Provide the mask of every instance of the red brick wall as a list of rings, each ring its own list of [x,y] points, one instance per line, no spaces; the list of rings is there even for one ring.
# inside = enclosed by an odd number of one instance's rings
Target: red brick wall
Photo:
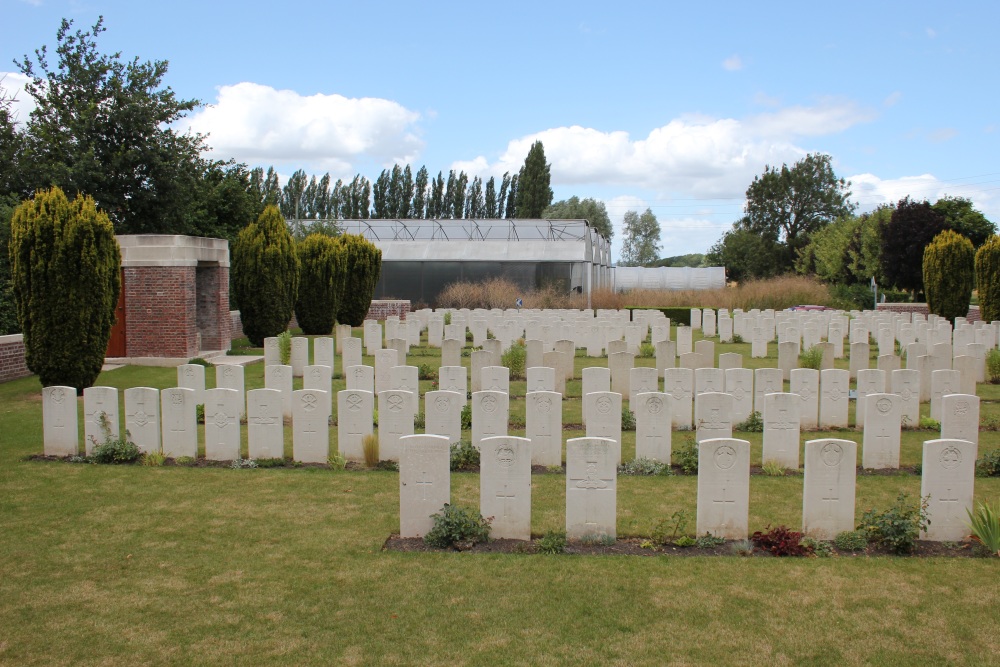
[[[410,310],[410,300],[373,300],[365,319],[378,320],[384,320],[389,316],[398,316],[401,321],[405,320]]]
[[[126,296],[126,354],[130,357],[193,357],[199,352],[197,344],[196,299],[196,267],[129,267],[124,269]]]
[[[197,325],[201,338],[201,350],[228,350],[232,339],[232,319],[229,313],[229,267],[211,266],[197,267],[196,273],[197,295]]]
[[[0,382],[3,382],[31,375],[26,365],[23,338],[22,334],[15,334],[0,337]]]
[[[929,309],[926,303],[878,303],[878,311],[885,311],[903,313],[916,313],[925,315],[929,314]],[[980,321],[980,310],[978,306],[970,306],[966,319],[970,323]]]

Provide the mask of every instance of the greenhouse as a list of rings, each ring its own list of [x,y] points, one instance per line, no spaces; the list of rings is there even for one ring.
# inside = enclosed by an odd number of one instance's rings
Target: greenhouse
[[[554,286],[559,290],[589,295],[594,289],[613,286],[609,242],[597,233],[586,220],[497,219],[422,220],[368,219],[340,221],[343,232],[363,235],[382,251],[382,273],[375,292],[375,299],[408,299],[413,303],[434,304],[437,297],[448,284],[459,281],[477,282],[494,277],[505,277],[526,290]]]

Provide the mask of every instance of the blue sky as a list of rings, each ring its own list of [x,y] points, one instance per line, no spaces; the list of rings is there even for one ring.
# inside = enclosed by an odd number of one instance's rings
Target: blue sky
[[[1000,106],[998,102],[996,35],[1000,2],[685,3],[663,2],[344,3],[301,0],[295,3],[86,0],[0,0],[5,31],[0,50],[0,69],[10,90],[21,84],[13,61],[46,43],[52,49],[61,17],[87,28],[102,14],[108,31],[98,41],[102,51],[171,63],[166,81],[181,97],[201,99],[207,106],[185,120],[184,127],[208,134],[216,156],[275,168],[285,176],[297,169],[349,178],[359,171],[371,179],[396,161],[427,166],[431,173],[456,167],[486,177],[518,170],[533,140],[542,139],[550,162],[556,200],[576,195],[604,200],[617,228],[626,210],[651,208],[661,223],[662,256],[706,251],[741,213],[746,186],[768,165],[791,164],[811,151],[831,154],[838,176],[847,177],[862,211],[906,195],[933,201],[946,194],[970,197],[991,220],[1000,221]]]

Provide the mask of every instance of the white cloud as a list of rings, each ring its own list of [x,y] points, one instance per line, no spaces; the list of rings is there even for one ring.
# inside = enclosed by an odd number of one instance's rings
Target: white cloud
[[[291,90],[280,90],[248,81],[234,85],[220,87],[216,103],[200,110],[183,121],[180,127],[209,135],[208,142],[216,156],[254,163],[282,162],[307,163],[334,171],[349,173],[354,160],[368,159],[386,164],[411,162],[424,145],[417,134],[416,124],[421,115],[391,100],[375,98],[348,98],[338,95],[317,94],[305,96]]]
[[[653,130],[643,139],[633,139],[624,131],[604,131],[578,126],[553,128],[512,140],[496,162],[492,164],[483,156],[451,165],[470,174],[485,176],[519,171],[532,143],[537,140],[543,141],[547,160],[552,164],[553,183],[557,185],[615,185],[649,189],[659,192],[684,192],[687,196],[707,199],[741,197],[748,183],[768,164],[792,163],[809,152],[795,144],[797,138],[837,133],[873,118],[874,114],[850,102],[823,100],[811,107],[794,106],[742,119],[683,116]]]
[[[12,112],[17,122],[22,124],[27,122],[31,112],[35,107],[34,99],[24,90],[24,85],[29,82],[30,78],[20,73],[6,72],[0,72],[0,85],[4,90],[4,96],[8,98],[14,98],[12,106]]]
[[[891,107],[897,104],[902,98],[902,93],[899,91],[894,91],[883,100],[883,106],[887,108]]]
[[[926,200],[934,202],[945,196],[963,197],[971,200],[986,217],[992,220],[1000,220],[1000,193],[994,181],[964,183],[960,180],[952,181],[943,181],[931,174],[924,174],[893,179],[883,179],[870,173],[865,173],[849,177],[854,200],[858,202],[862,211],[871,210],[881,204],[894,204],[906,196],[918,201]]]
[[[723,68],[728,71],[738,71],[743,69],[743,62],[739,55],[735,54],[725,59],[722,63]]]
[[[929,27],[925,29],[926,34],[928,38],[933,39],[937,36],[937,31],[932,28]]]
[[[948,141],[957,136],[958,132],[953,128],[946,127],[933,130],[928,133],[928,140],[934,143],[942,143]]]

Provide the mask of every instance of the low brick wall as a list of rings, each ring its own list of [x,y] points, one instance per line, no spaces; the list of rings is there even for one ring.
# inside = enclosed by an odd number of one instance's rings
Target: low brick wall
[[[365,319],[385,320],[389,316],[395,315],[405,321],[410,310],[410,300],[373,300]],[[241,319],[240,310],[230,311],[232,339],[240,338],[244,336]],[[298,326],[294,314],[289,324],[290,329]]]
[[[879,303],[877,307],[878,311],[884,311],[902,313],[914,313],[928,315],[929,309],[926,303]],[[980,321],[980,310],[978,306],[971,306],[965,319],[970,323]]]
[[[24,377],[30,376],[31,372],[27,368],[25,360],[25,352],[22,333],[4,336],[0,336],[0,383]]]

